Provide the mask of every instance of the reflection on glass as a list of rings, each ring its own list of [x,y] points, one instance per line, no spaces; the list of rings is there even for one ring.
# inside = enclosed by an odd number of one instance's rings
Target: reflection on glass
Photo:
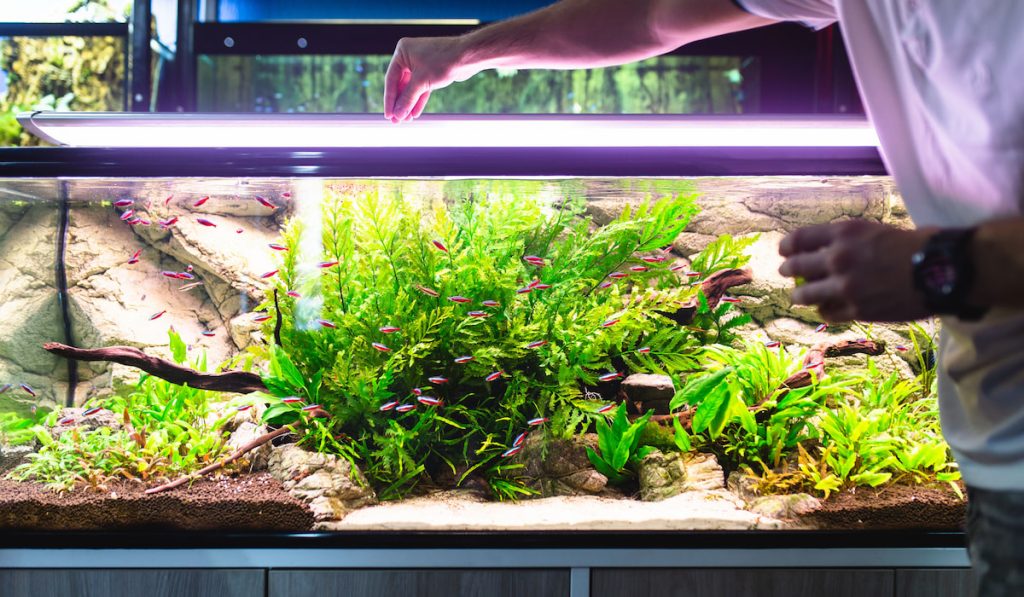
[[[3,3],[2,20],[6,22],[97,22],[126,21],[131,12],[132,0],[9,0]]]
[[[118,37],[53,37],[49,38],[12,37],[0,39],[0,146],[38,144],[38,140],[23,132],[15,119],[17,112],[34,109],[93,111],[122,110],[124,105],[125,67],[124,40]]]
[[[577,71],[513,70],[488,71],[458,85],[432,93],[427,112],[446,113],[716,113],[733,114],[758,111],[756,93],[751,91],[750,79],[756,80],[757,61],[733,57],[691,57],[667,56],[618,67]],[[389,56],[217,56],[199,57],[199,110],[206,111],[255,112],[382,112],[383,82]]]

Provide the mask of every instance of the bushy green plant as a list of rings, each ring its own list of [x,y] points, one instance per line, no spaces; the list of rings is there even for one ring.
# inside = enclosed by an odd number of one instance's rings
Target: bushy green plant
[[[50,413],[49,409],[40,408],[28,417],[15,412],[0,412],[0,445],[7,445],[14,446],[30,444],[37,438],[38,428],[41,423]]]
[[[598,438],[598,452],[587,446],[586,451],[589,459],[597,471],[605,475],[611,483],[619,484],[630,478],[641,460],[655,448],[640,445],[642,431],[654,412],[650,411],[632,422],[628,420],[626,403],[622,403],[615,410],[610,425],[605,418],[599,418],[596,423]]]
[[[210,422],[210,403],[215,393],[175,384],[144,374],[130,394],[92,402],[86,406],[101,406],[123,418],[124,428],[100,427],[92,430],[70,429],[54,438],[41,427],[36,435],[43,445],[37,453],[29,456],[29,461],[13,470],[10,477],[20,480],[35,480],[60,491],[79,486],[102,488],[112,479],[120,478],[143,482],[162,481],[193,472],[214,461],[226,452],[223,426],[234,413]],[[172,329],[169,333],[171,351],[175,361],[182,364],[186,361],[186,346]],[[191,364],[200,371],[206,371],[205,356],[201,356]],[[56,414],[51,414],[49,423],[53,424]]]
[[[696,209],[691,195],[674,195],[643,203],[598,229],[582,213],[583,203],[570,187],[557,205],[546,203],[541,195],[505,192],[500,181],[483,191],[459,192],[447,201],[431,201],[378,192],[328,193],[318,218],[292,218],[283,234],[284,251],[277,278],[278,308],[272,300],[260,307],[281,318],[280,349],[295,371],[271,368],[265,382],[276,397],[298,395],[322,405],[332,416],[326,424],[385,497],[401,495],[430,473],[444,467],[461,478],[467,468],[487,474],[533,417],[547,417],[546,432],[563,437],[578,434],[601,403],[589,399],[587,392],[600,386],[599,375],[624,369],[677,371],[696,368],[700,342],[667,316],[696,295],[696,288],[671,271],[662,251],[683,230]],[[442,401],[441,407],[418,404],[416,390]],[[392,402],[416,406],[408,413],[379,409]],[[277,417],[286,411],[273,404],[267,413]],[[629,274],[619,281],[608,277],[615,271]],[[432,384],[427,380],[434,375],[449,381]],[[448,297],[466,297],[471,303],[452,302]],[[265,330],[269,338],[276,322],[272,318]],[[466,363],[454,362],[460,356],[473,357]],[[501,376],[489,382],[484,379],[497,371]]]

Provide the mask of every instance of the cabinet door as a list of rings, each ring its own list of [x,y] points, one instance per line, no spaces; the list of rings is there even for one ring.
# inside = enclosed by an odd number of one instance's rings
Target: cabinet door
[[[393,597],[402,595],[424,597],[569,597],[569,570],[447,570],[359,570],[331,571],[273,570],[269,576],[269,597]]]
[[[63,570],[34,569],[30,570],[0,570],[0,594],[4,597],[249,597],[263,595],[265,587],[263,570]]]
[[[896,571],[896,597],[970,597],[973,593],[974,576],[969,569],[907,569]]]
[[[805,569],[594,569],[591,578],[592,597],[619,597],[625,595],[632,597],[875,597],[893,595],[894,573],[890,570]]]

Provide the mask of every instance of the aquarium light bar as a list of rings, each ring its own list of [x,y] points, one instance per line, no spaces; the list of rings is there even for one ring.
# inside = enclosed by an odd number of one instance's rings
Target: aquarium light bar
[[[51,144],[86,147],[234,147],[257,148],[463,148],[566,147],[570,148],[693,147],[874,147],[879,143],[873,128],[863,119],[844,117],[777,118],[638,115],[630,116],[557,115],[427,115],[412,123],[393,124],[378,114],[342,115],[312,114],[260,115],[240,114],[164,114],[35,112],[19,115],[19,121],[30,131]]]

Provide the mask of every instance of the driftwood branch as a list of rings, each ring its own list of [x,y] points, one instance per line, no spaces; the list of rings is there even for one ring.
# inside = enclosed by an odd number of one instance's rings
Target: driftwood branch
[[[191,474],[180,477],[163,485],[146,490],[145,494],[150,495],[170,490],[215,471],[229,464],[249,452],[281,436],[294,430],[290,427],[286,426],[258,437],[239,448],[229,456],[219,461]]]
[[[43,344],[43,348],[53,354],[78,361],[109,361],[136,368],[172,383],[199,389],[214,391],[246,393],[256,391],[267,391],[259,375],[244,371],[230,370],[217,373],[203,373],[167,360],[151,356],[134,347],[116,346],[94,349],[83,349],[52,342]]]
[[[714,309],[729,288],[750,283],[753,279],[752,270],[748,269],[727,269],[718,271],[708,276],[701,284],[701,288],[710,308]],[[673,313],[662,313],[680,325],[689,325],[693,321],[699,304],[698,299],[694,298],[682,306]]]

